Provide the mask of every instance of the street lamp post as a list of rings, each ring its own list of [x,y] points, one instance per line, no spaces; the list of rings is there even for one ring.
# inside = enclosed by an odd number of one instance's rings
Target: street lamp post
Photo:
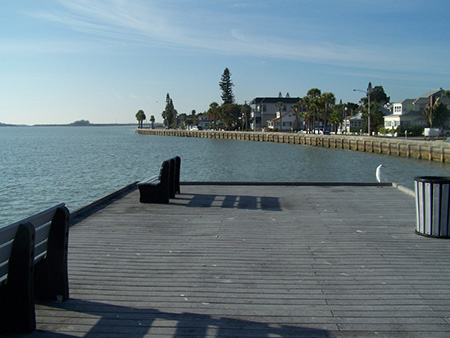
[[[366,95],[368,99],[368,133],[370,137],[371,135],[371,121],[370,104],[370,96],[371,88],[370,83],[367,91],[360,90],[356,89],[353,89],[353,91],[357,91],[361,92],[366,93]]]

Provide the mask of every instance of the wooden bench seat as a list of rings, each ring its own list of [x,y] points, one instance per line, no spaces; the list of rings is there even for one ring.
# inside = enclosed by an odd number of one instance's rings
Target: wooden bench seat
[[[36,327],[34,305],[35,298],[43,300],[68,300],[69,294],[67,263],[69,211],[63,203],[33,216],[0,229],[0,332],[13,332],[28,333],[34,331]]]

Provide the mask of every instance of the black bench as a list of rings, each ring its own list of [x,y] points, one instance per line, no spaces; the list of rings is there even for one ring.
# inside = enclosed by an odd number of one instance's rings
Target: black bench
[[[181,158],[177,156],[170,159],[163,161],[159,175],[150,178],[142,181],[137,184],[140,192],[140,203],[169,203],[169,198],[174,198],[176,193],[180,193],[180,174]]]
[[[35,299],[64,301],[68,299],[69,293],[67,263],[69,211],[63,203],[40,213],[0,229],[0,332],[12,332],[29,333],[34,331],[36,327],[35,314]]]
[[[180,159],[179,155],[168,160],[170,164],[170,175],[169,177],[170,181],[169,194],[170,198],[175,198],[175,194],[180,192],[180,177],[181,157]]]
[[[140,195],[140,203],[169,203],[169,189],[170,183],[169,179],[170,169],[170,165],[168,161],[164,161],[161,166],[159,175],[140,182],[138,184]]]
[[[175,180],[175,192],[179,194],[181,193],[180,186],[180,177],[181,163],[181,159],[179,156],[175,156],[177,157],[174,157],[176,165],[175,167],[176,169],[175,176],[174,174]]]

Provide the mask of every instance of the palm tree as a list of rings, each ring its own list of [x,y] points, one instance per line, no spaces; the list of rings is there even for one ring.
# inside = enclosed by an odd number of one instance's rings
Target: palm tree
[[[320,99],[321,94],[321,90],[317,88],[311,88],[307,93],[307,97],[308,97],[310,102],[309,107],[310,110],[313,115],[313,124],[312,128],[314,132],[316,125],[316,119],[318,119],[318,112],[320,108],[319,97]]]
[[[312,98],[309,105],[309,115],[310,113],[313,124],[312,122],[312,132],[315,133],[316,125],[318,128],[319,122],[319,113],[321,105],[320,102],[319,98]]]
[[[300,112],[302,107],[301,100],[300,101],[292,105],[292,107],[295,113],[295,123],[294,130],[299,130],[299,118]]]
[[[154,115],[151,115],[150,120],[151,124],[151,128],[154,129],[155,118]]]
[[[301,115],[303,117],[307,132],[309,133],[310,127],[311,127],[311,123],[313,119],[313,115],[311,109],[311,99],[309,96],[305,96],[299,100],[299,104],[301,105],[303,111]]]
[[[143,128],[143,122],[146,118],[145,114],[143,110],[139,110],[136,114],[135,116],[138,122],[138,128]]]
[[[219,110],[219,106],[217,102],[212,102],[209,107],[209,109],[207,113],[209,117],[210,121],[213,121],[214,129],[215,131],[216,127],[216,121],[218,116]]]
[[[196,111],[194,108],[191,112],[193,125],[198,125],[199,121],[197,116],[196,115]]]
[[[283,102],[280,101],[276,103],[275,104],[276,107],[277,105],[279,113],[280,114],[279,119],[280,132],[281,131],[283,131],[282,119],[282,115],[281,108],[283,106]]]
[[[241,106],[241,116],[243,117],[243,121],[244,125],[243,124],[243,129],[246,130],[248,129],[248,122],[251,112],[251,108],[245,101],[245,104]]]
[[[442,103],[438,97],[437,99],[433,101],[426,105],[425,110],[421,113],[427,118],[430,129],[434,127],[434,126],[443,127],[448,119],[450,114],[445,104]]]
[[[342,123],[343,119],[342,112],[338,109],[335,108],[331,114],[330,113],[329,119],[330,123],[334,126],[334,131],[336,134],[338,126]]]
[[[330,115],[331,111],[331,109],[334,105],[336,100],[334,94],[331,92],[326,92],[321,95],[320,99],[322,108],[323,108],[321,116],[324,122],[324,130],[326,129],[327,125],[328,116]]]

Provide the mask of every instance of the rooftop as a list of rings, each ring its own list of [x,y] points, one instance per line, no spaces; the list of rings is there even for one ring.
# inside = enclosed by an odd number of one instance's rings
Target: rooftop
[[[281,102],[285,104],[291,104],[298,103],[300,99],[300,97],[256,97],[250,101],[249,105],[264,103],[271,103],[275,104],[276,103]]]
[[[140,204],[138,191],[134,191],[74,225],[70,230],[69,257],[70,300],[62,303],[46,303],[37,305],[37,331],[28,337],[244,337],[450,337],[450,272],[447,261],[450,256],[450,241],[415,235],[415,215],[414,198],[390,186],[313,185],[309,186],[209,185],[181,185],[181,193],[168,204]]]

